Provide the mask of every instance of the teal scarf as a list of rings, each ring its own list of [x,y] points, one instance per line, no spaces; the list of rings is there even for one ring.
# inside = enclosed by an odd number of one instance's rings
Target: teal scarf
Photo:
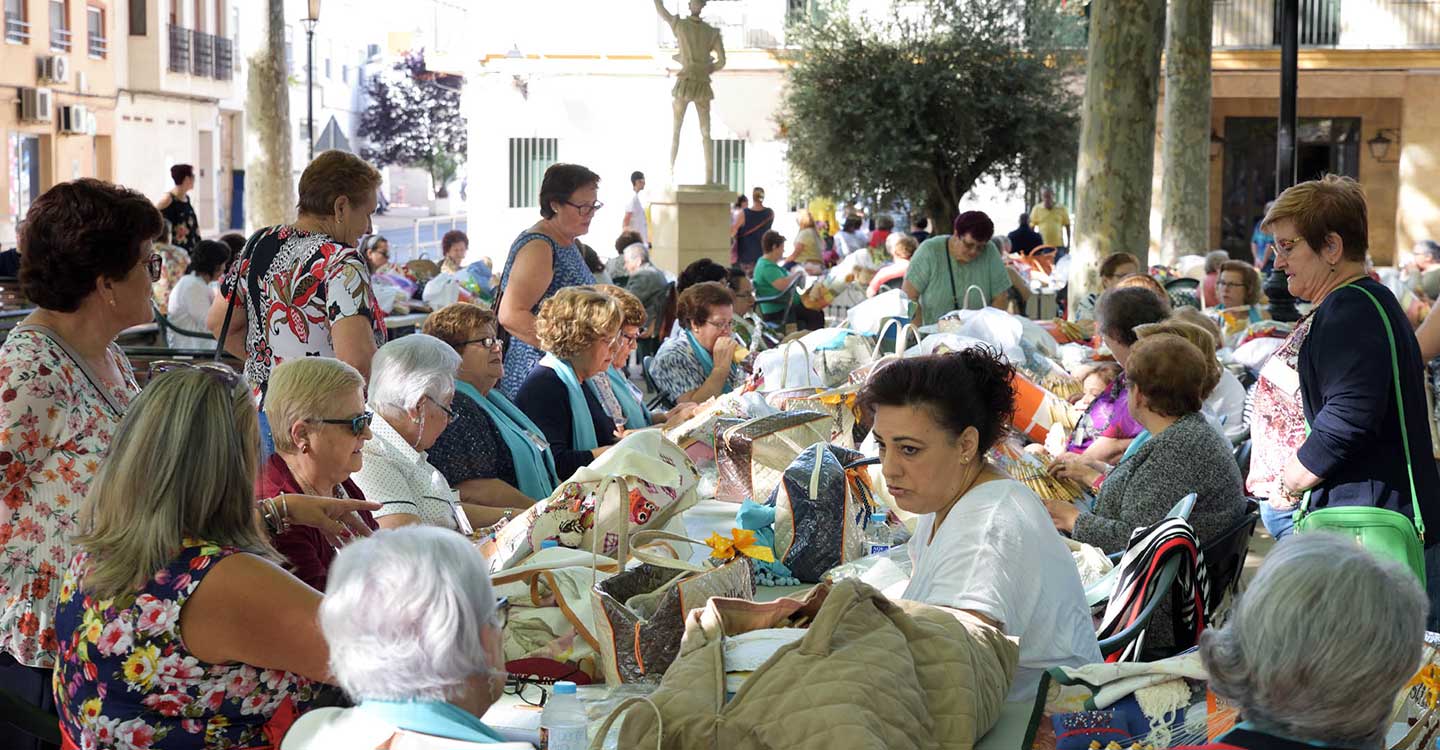
[[[456,379],[456,390],[466,395],[486,412],[495,426],[511,455],[519,491],[536,500],[546,499],[559,484],[551,451],[540,446],[545,444],[543,432],[499,391],[494,389],[482,396],[472,384]]]
[[[584,386],[571,366],[552,354],[546,353],[539,363],[553,370],[566,386],[570,410],[572,416],[571,435],[571,449],[578,451],[593,450],[599,446],[594,423],[583,390]]]
[[[616,399],[620,404],[626,419],[625,425],[627,429],[642,429],[651,426],[649,412],[636,397],[629,383],[620,371],[612,365],[606,372]]]
[[[401,702],[395,701],[363,700],[355,710],[403,730],[454,740],[490,744],[506,742],[501,736],[475,716],[447,702],[422,700]]]
[[[702,371],[706,377],[713,371],[714,365],[712,354],[698,343],[698,341],[690,330],[686,329],[684,333],[688,340],[692,351],[701,365]],[[727,377],[726,383],[721,392],[728,393],[731,389],[728,376]]]

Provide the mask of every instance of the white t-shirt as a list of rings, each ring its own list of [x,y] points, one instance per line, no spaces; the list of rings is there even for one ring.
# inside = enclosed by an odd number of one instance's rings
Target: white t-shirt
[[[1081,666],[1102,660],[1080,577],[1071,555],[1055,528],[1041,500],[1022,484],[1009,479],[984,482],[959,499],[931,540],[935,514],[922,515],[908,547],[915,570],[902,598],[980,613],[1000,623],[1005,634],[1020,639],[1018,670],[1006,700],[1034,700],[1042,671],[1055,666]]]
[[[168,300],[167,317],[175,327],[196,332],[206,331],[205,319],[212,303],[214,292],[210,285],[193,273],[184,275],[171,290]],[[167,343],[170,348],[183,349],[214,350],[217,342],[213,339],[186,336],[167,330]]]
[[[639,192],[635,192],[629,205],[626,210],[630,216],[628,228],[638,233],[646,244],[649,244],[648,230],[644,208]]]
[[[1204,402],[1203,409],[1206,415],[1213,418],[1221,424],[1223,436],[1230,440],[1244,434],[1247,428],[1244,422],[1244,407],[1247,394],[1245,388],[1234,374],[1227,369],[1222,369],[1220,381],[1214,390]]]

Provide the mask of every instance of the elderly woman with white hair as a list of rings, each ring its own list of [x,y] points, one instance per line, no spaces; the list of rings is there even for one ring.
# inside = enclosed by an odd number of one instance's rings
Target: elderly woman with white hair
[[[462,359],[451,346],[437,338],[423,334],[411,334],[386,343],[377,352],[371,366],[368,404],[378,418],[369,425],[374,438],[364,444],[362,467],[351,476],[366,498],[383,506],[373,513],[381,529],[414,524],[434,525],[472,535],[477,528],[492,526],[509,518],[514,510],[463,503],[442,473],[428,461],[427,452],[452,419],[456,375]]]
[[[1317,748],[1382,749],[1395,697],[1420,667],[1428,601],[1414,574],[1396,563],[1377,558],[1352,541],[1337,535],[1318,533],[1293,536],[1274,547],[1223,627],[1203,633],[1199,654],[1210,676],[1210,689],[1236,707],[1242,721],[1210,747],[1219,750],[1313,750]]]
[[[282,750],[395,747],[455,749],[503,742],[500,736],[480,719],[504,690],[502,635],[505,605],[495,599],[484,557],[461,537],[432,528],[414,527],[383,531],[343,549],[331,569],[330,588],[320,608],[319,625],[330,647],[329,666],[335,680],[356,704],[352,709],[326,708],[307,713],[294,724],[281,745]]]

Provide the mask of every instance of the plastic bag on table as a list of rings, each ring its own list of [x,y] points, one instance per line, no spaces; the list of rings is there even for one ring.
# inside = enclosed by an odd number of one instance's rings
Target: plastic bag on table
[[[910,558],[907,545],[901,544],[893,546],[885,552],[860,558],[833,568],[824,575],[824,581],[833,582],[849,578],[856,578],[890,596],[899,598],[913,573],[913,564]],[[900,594],[891,594],[897,586]]]

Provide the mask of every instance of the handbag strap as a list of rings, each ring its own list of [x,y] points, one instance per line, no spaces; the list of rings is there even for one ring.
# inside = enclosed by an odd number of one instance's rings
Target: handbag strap
[[[268,228],[262,228],[253,233],[248,240],[235,264],[236,273],[234,286],[228,298],[225,315],[220,330],[213,360],[219,362],[225,352],[225,342],[228,335],[237,297],[240,293],[241,285],[247,283],[247,279],[241,274],[241,270],[246,268],[246,263],[251,257],[261,235],[265,233]]]
[[[699,573],[707,572],[713,568],[708,566],[692,563],[686,560],[661,556],[642,551],[637,548],[653,542],[660,541],[674,541],[704,547],[705,543],[695,539],[663,530],[645,530],[634,533],[630,540],[631,547],[630,554],[634,559],[659,567]]]
[[[661,750],[663,739],[663,716],[659,708],[649,697],[639,696],[626,699],[617,705],[605,718],[595,735],[591,738],[589,746],[590,750],[603,750],[608,735],[615,721],[634,708],[641,705],[647,706],[654,712],[656,719],[656,750]]]
[[[1392,380],[1393,384],[1409,483],[1413,517],[1412,521],[1423,544],[1425,533],[1424,523],[1418,499],[1418,493],[1408,435],[1408,430],[1401,386],[1398,351],[1391,321],[1376,297],[1366,289],[1352,282],[1341,288],[1353,288],[1363,293],[1372,303],[1379,314],[1386,332],[1391,351]],[[1307,513],[1311,493],[1308,489],[1301,500],[1298,517],[1302,517]],[[1307,418],[1306,423],[1307,438],[1310,432],[1310,425]]]
[[[960,299],[956,285],[953,267],[954,261],[948,249],[948,239],[943,253],[952,293],[952,309],[961,309]],[[967,296],[969,291],[967,288]]]
[[[968,301],[971,291],[980,291],[982,296],[981,302],[982,302],[981,306],[977,309],[982,310],[986,307],[985,290],[978,285],[971,284],[967,289],[963,301],[965,305],[968,310]]]

